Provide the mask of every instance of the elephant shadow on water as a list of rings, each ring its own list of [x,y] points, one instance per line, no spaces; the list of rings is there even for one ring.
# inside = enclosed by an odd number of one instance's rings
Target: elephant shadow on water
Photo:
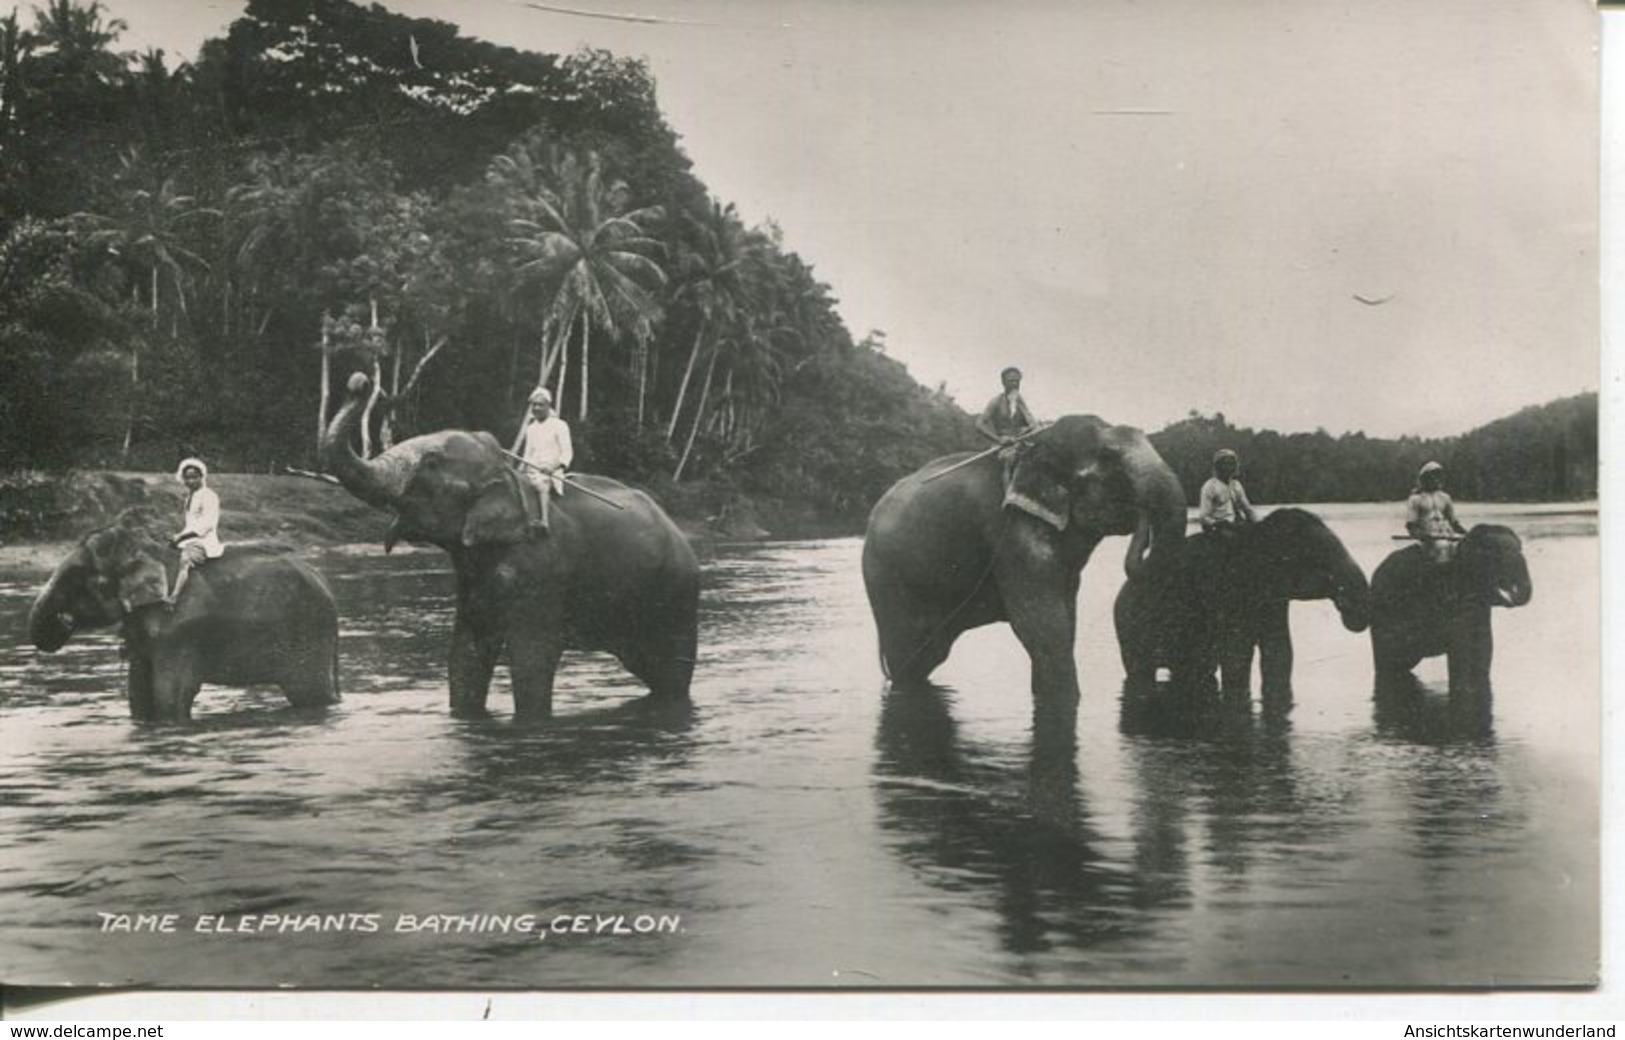
[[[628,785],[628,770],[641,764],[658,763],[663,771],[674,771],[690,758],[694,744],[692,733],[698,717],[692,704],[647,699],[569,713],[545,727],[518,726],[492,717],[454,723],[465,766],[431,782],[433,788],[455,797],[535,800],[539,803],[558,800],[559,793],[600,781],[622,786]]]
[[[1011,954],[1031,954],[1060,949],[1087,950],[1131,938],[1144,928],[1136,914],[1119,912],[1148,906],[1133,874],[1106,858],[1079,785],[1075,742],[1048,738],[1040,731],[1024,757],[963,738],[951,711],[951,690],[930,683],[888,688],[883,696],[873,775],[881,828],[892,840],[891,849],[933,885],[996,910],[1000,945]]]
[[[1189,874],[1200,861],[1220,891],[1250,892],[1250,875],[1310,848],[1337,844],[1337,830],[1356,826],[1342,781],[1348,770],[1339,745],[1323,743],[1305,751],[1288,716],[1239,706],[1145,695],[1126,685],[1119,723],[1135,791],[1131,812],[1137,873],[1145,883],[1169,890],[1169,898],[1189,894]]]
[[[1446,691],[1433,689],[1410,673],[1377,676],[1373,691],[1373,725],[1380,736],[1428,746],[1467,744],[1487,745],[1494,742],[1493,694],[1489,689]]]

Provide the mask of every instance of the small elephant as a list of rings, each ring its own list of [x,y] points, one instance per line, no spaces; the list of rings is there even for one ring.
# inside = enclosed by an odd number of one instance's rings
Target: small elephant
[[[963,455],[940,458],[895,484],[872,509],[863,549],[863,577],[879,636],[882,665],[893,684],[921,683],[945,660],[960,633],[982,625],[1007,620],[1029,655],[1035,708],[1053,708],[1074,719],[1079,693],[1073,649],[1080,573],[1097,544],[1109,534],[1133,535],[1125,566],[1156,568],[1162,555],[1178,547],[1185,523],[1185,500],[1176,476],[1139,430],[1111,425],[1094,416],[1065,416],[1030,438],[1005,487],[1000,458]]]
[[[127,697],[133,718],[186,722],[202,683],[279,686],[293,706],[323,707],[340,701],[337,665],[338,622],[334,598],[320,575],[307,565],[280,552],[249,546],[229,546],[225,555],[195,569],[173,610],[162,602],[178,564],[178,554],[144,530],[137,518],[126,514],[111,526],[90,532],[56,570],[30,610],[29,629],[32,644],[47,653],[60,649],[78,629],[120,624],[128,663]]]
[[[1523,607],[1532,599],[1532,582],[1518,536],[1505,526],[1484,524],[1473,527],[1461,540],[1451,561],[1435,562],[1421,544],[1390,553],[1372,577],[1373,611],[1371,638],[1374,665],[1379,683],[1406,676],[1423,658],[1447,654],[1450,692],[1489,692],[1493,647],[1491,607]]]
[[[412,437],[371,460],[359,458],[350,443],[362,416],[369,382],[359,374],[351,378],[348,400],[325,431],[321,452],[325,466],[357,498],[396,513],[385,543],[386,552],[399,539],[441,547],[450,555],[456,575],[456,608],[448,673],[452,714],[462,717],[484,716],[493,669],[506,650],[517,717],[550,716],[555,673],[564,649],[611,652],[661,700],[687,701],[697,646],[699,570],[696,556],[679,529],[650,496],[604,477],[575,475],[562,497],[552,504],[549,533],[533,534],[527,526],[520,482],[502,448],[489,433],[448,430]]]
[[[1123,666],[1132,687],[1149,688],[1160,665],[1168,668],[1174,688],[1201,691],[1212,688],[1215,669],[1220,671],[1223,693],[1248,696],[1255,649],[1259,657],[1264,702],[1274,706],[1290,705],[1293,652],[1289,621],[1291,600],[1333,600],[1347,630],[1362,633],[1371,621],[1371,593],[1364,574],[1340,540],[1318,516],[1298,508],[1280,508],[1259,521],[1224,533],[1200,534],[1186,539],[1178,570],[1161,581],[1143,574],[1129,579],[1120,590],[1113,609]]]

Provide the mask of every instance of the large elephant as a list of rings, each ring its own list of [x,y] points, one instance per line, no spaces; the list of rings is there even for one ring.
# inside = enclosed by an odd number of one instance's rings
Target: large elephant
[[[1255,649],[1259,657],[1264,702],[1276,706],[1290,705],[1293,653],[1288,612],[1292,600],[1332,599],[1347,630],[1362,633],[1370,622],[1371,594],[1365,575],[1335,534],[1313,512],[1285,507],[1228,534],[1199,534],[1187,539],[1177,571],[1159,588],[1156,576],[1131,576],[1116,597],[1114,616],[1121,655],[1131,688],[1149,688],[1159,667],[1168,667],[1174,688],[1197,692],[1211,687],[1217,667],[1224,694],[1248,696]]]
[[[1373,615],[1371,630],[1373,657],[1379,683],[1407,675],[1423,658],[1447,654],[1450,691],[1488,693],[1493,647],[1491,607],[1524,607],[1532,598],[1532,583],[1518,536],[1505,526],[1485,524],[1473,527],[1458,545],[1453,561],[1436,563],[1420,544],[1391,553],[1372,575]]]
[[[230,546],[223,556],[195,569],[172,611],[162,602],[178,564],[178,554],[148,533],[138,518],[126,514],[113,525],[91,532],[60,564],[33,605],[28,622],[31,642],[46,653],[58,650],[80,629],[120,624],[128,666],[127,695],[132,717],[185,722],[202,684],[277,685],[295,707],[321,707],[340,700],[337,667],[337,612],[333,596],[318,572],[281,552],[249,546]]]
[[[368,381],[358,374],[351,379],[349,398],[324,433],[323,464],[359,499],[395,512],[385,551],[400,539],[431,544],[450,553],[456,575],[456,609],[448,669],[451,711],[461,717],[484,715],[492,670],[506,649],[517,717],[550,715],[555,671],[566,648],[610,652],[659,699],[687,699],[697,646],[699,571],[696,556],[678,528],[649,496],[604,477],[575,475],[572,487],[552,505],[550,532],[533,534],[526,525],[520,481],[496,440],[489,433],[449,430],[413,437],[370,460],[360,459],[350,445],[362,412]]]
[[[1094,416],[1066,416],[1031,437],[1005,489],[1002,462],[992,455],[965,465],[965,453],[935,460],[893,486],[872,509],[863,550],[863,575],[878,630],[882,665],[893,684],[921,683],[946,659],[955,640],[965,630],[1007,620],[1029,655],[1035,709],[1058,708],[1073,718],[1079,694],[1073,649],[1080,573],[1097,544],[1108,534],[1133,534],[1126,564],[1131,570],[1165,567],[1164,555],[1180,546],[1187,507],[1177,478],[1139,430],[1111,425]]]

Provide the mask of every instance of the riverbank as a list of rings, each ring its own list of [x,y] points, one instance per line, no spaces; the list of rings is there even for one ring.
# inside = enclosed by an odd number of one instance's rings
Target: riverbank
[[[0,476],[0,566],[24,571],[49,571],[78,537],[115,519],[124,509],[142,509],[160,518],[179,518],[184,488],[169,474],[93,471],[48,474],[31,471]],[[218,473],[208,479],[222,500],[222,535],[229,541],[270,540],[305,548],[382,541],[389,514],[362,503],[340,487],[315,478],[290,475]],[[692,542],[845,536],[862,531],[862,518],[823,515],[810,505],[754,497],[732,488],[697,483],[650,490]]]

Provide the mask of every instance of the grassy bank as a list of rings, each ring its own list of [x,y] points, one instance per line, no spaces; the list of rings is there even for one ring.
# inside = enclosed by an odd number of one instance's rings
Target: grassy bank
[[[59,557],[61,548],[90,530],[109,523],[124,509],[139,507],[178,526],[185,489],[169,474],[109,472],[42,473],[30,471],[0,477],[0,552],[10,565],[28,567]],[[301,547],[382,541],[389,514],[365,505],[338,486],[304,476],[221,473],[208,478],[222,502],[221,536],[227,541],[274,540]],[[756,498],[729,487],[701,483],[649,489],[691,539],[752,539],[826,536],[861,532],[863,518],[828,514],[811,504]]]

